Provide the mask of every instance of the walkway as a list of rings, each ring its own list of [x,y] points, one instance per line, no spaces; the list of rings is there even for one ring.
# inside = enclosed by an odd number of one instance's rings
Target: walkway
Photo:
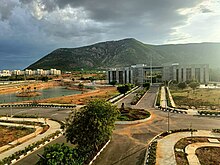
[[[0,154],[0,160],[4,159],[4,158],[9,156],[13,154],[14,152],[25,149],[26,146],[27,148],[27,146],[32,144],[32,143],[36,142],[49,135],[57,131],[58,130],[60,130],[60,124],[57,122],[50,120],[46,120],[47,124],[49,125],[49,128],[45,133],[37,135],[36,137],[29,140],[15,147]],[[18,121],[25,121],[40,122],[44,123],[46,121],[43,118],[34,118],[36,119],[30,118],[11,118],[1,117],[0,120],[5,120],[9,119],[7,120]]]
[[[162,108],[166,108],[167,106],[166,100],[167,102],[166,97],[165,87],[163,87],[165,86],[161,87],[161,93],[160,104]]]
[[[160,140],[158,142],[156,154],[156,165],[176,165],[175,154],[174,150],[174,146],[180,139],[188,137],[191,137],[191,133],[189,132],[179,132],[177,133],[171,134],[167,136],[166,136]],[[214,133],[210,132],[212,131],[207,131],[201,130],[203,131],[193,132],[193,137],[197,136],[214,137],[219,138],[220,136],[220,134]],[[194,160],[191,161],[195,162]]]
[[[197,152],[195,151],[199,148],[204,147],[220,147],[220,144],[216,143],[212,143],[208,142],[209,143],[205,142],[207,143],[197,143],[189,144],[187,147],[186,145],[185,152],[188,154],[187,157],[189,164],[190,165],[200,165],[199,159],[198,158],[195,153]]]

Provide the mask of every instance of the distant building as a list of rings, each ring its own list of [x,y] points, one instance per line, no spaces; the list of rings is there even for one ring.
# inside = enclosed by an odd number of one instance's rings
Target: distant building
[[[6,76],[17,75],[29,75],[27,76],[34,75],[61,75],[61,70],[53,69],[47,70],[39,69],[35,70],[27,69],[23,71],[19,70],[12,70],[14,71],[4,70],[0,71],[0,77]]]
[[[7,70],[3,70],[1,71],[0,72],[0,77],[12,76],[11,75],[11,71]]]
[[[195,80],[201,83],[208,83],[209,81],[209,66],[206,64],[197,64],[183,65],[179,65],[177,62],[176,64],[160,66],[148,66],[144,64],[140,64],[129,66],[131,67],[111,68],[107,73],[107,78],[109,83],[113,81],[117,81],[120,85],[121,84],[131,83],[140,85],[147,82],[160,83],[158,82],[173,80],[178,82],[182,82],[190,80]]]

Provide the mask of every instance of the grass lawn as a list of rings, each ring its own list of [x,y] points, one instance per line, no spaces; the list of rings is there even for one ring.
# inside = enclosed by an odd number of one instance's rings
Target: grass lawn
[[[196,108],[205,106],[209,106],[211,109],[214,108],[219,107],[220,101],[220,90],[218,89],[197,89],[194,91],[190,89],[192,88],[188,88],[183,90],[179,89],[171,89],[171,93],[175,102],[178,106],[193,106]],[[210,107],[211,106],[213,107]]]
[[[220,147],[201,147],[203,148],[199,148],[196,150],[196,154],[201,164],[202,165],[219,165],[220,163],[220,157],[219,155],[220,151]]]
[[[36,129],[21,127],[15,127],[1,126],[0,124],[0,147],[1,147],[17,139],[27,135],[34,132],[35,130]]]
[[[126,108],[122,113],[121,111],[121,115],[120,115],[117,120],[122,121],[131,121],[144,119],[150,117],[150,113],[148,111],[141,109],[136,109]]]

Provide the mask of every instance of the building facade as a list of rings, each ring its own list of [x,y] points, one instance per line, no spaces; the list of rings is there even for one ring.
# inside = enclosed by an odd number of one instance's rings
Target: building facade
[[[15,75],[29,75],[27,76],[34,75],[61,75],[61,70],[53,69],[47,70],[39,69],[35,70],[27,69],[23,71],[21,70],[11,70],[13,71],[8,70],[4,70],[0,71],[0,77]]]
[[[135,84],[140,85],[147,82],[151,83],[159,83],[163,81],[167,81],[171,80],[179,82],[191,81],[193,80],[197,81],[201,83],[208,83],[209,81],[209,67],[207,64],[203,64],[179,65],[177,62],[176,64],[159,66],[149,66],[142,64],[133,65],[129,67],[113,68],[108,71],[107,74],[108,83],[115,81],[120,84],[132,83]]]

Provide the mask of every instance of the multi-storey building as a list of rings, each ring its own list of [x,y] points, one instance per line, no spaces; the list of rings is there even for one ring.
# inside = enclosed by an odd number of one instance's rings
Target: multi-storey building
[[[107,72],[108,82],[116,81],[120,84],[131,83],[138,84],[142,84],[146,82],[153,82],[151,83],[166,81],[173,80],[179,82],[189,81],[193,80],[197,81],[201,83],[208,83],[209,81],[209,66],[206,64],[197,64],[179,65],[177,62],[176,64],[159,66],[148,66],[143,64],[133,65],[129,67],[113,68],[111,69]]]
[[[53,69],[47,70],[39,69],[35,70],[27,69],[23,71],[19,70],[14,70],[12,71],[8,70],[4,70],[0,71],[0,77],[6,76],[17,75],[29,75],[27,76],[34,75],[61,75],[61,70]]]

